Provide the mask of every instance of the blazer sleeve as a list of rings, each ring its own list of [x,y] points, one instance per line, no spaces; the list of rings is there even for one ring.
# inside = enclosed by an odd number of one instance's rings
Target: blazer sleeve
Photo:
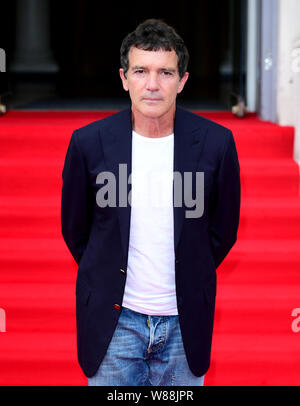
[[[63,182],[62,186],[61,207],[61,228],[63,237],[75,261],[79,264],[86,247],[89,237],[93,206],[91,193],[88,179],[88,175],[84,160],[78,144],[77,135],[77,130],[75,130],[72,135],[66,154],[62,175]]]
[[[216,267],[220,265],[236,241],[240,215],[240,201],[241,197],[240,176],[240,167],[234,139],[230,130],[224,150],[216,180],[214,197],[212,203],[212,212],[210,222],[210,240]]]

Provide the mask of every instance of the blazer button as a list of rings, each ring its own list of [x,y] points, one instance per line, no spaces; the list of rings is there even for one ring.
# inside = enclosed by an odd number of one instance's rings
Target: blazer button
[[[124,274],[126,274],[125,270],[121,269],[120,268],[120,272]]]
[[[114,304],[114,308],[117,310],[120,310],[121,308],[122,307],[118,304]]]

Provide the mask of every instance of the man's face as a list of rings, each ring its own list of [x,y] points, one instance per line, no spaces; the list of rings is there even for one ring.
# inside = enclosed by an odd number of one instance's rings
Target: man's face
[[[178,58],[175,50],[169,51],[160,50],[158,51],[146,51],[132,46],[129,52],[129,66],[126,79],[124,74],[124,70],[120,68],[120,74],[124,90],[129,91],[132,104],[133,113],[137,111],[148,118],[159,118],[170,112],[175,110],[176,95],[182,91],[188,76],[187,71],[180,81],[178,69]]]

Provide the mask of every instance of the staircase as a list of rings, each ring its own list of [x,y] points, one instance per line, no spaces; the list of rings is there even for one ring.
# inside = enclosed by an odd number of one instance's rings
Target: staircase
[[[0,306],[6,314],[6,332],[0,332],[0,385],[71,385],[87,385],[87,380],[77,363],[75,304],[75,284],[77,267],[62,238],[60,230],[60,213],[61,173],[68,144],[73,130],[112,112],[11,112],[0,118]],[[199,113],[233,130],[241,165],[242,197],[241,217],[237,243],[217,271],[218,279],[215,326],[213,341],[211,367],[206,376],[205,385],[299,385],[300,367],[299,334],[292,331],[292,310],[300,307],[300,220],[299,167],[293,160],[293,128],[262,122],[252,115],[244,119],[237,119],[229,113]]]

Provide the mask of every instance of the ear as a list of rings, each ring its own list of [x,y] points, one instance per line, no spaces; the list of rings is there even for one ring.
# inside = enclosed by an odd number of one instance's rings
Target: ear
[[[181,78],[179,84],[177,93],[180,93],[182,91],[189,76],[189,73],[187,72],[185,72],[184,76]]]
[[[121,68],[119,69],[120,79],[121,77],[123,87],[125,91],[128,91],[127,78],[125,77],[124,70],[125,69]]]

